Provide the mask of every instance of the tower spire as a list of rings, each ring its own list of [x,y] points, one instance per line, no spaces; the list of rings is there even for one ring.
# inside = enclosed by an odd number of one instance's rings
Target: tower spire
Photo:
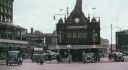
[[[78,9],[82,11],[82,0],[77,0],[76,3],[75,9]]]

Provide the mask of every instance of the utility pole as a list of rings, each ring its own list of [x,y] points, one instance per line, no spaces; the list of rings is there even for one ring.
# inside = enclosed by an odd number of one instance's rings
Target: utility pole
[[[111,44],[110,51],[112,55],[112,23],[111,25]]]
[[[67,19],[69,15],[69,7],[67,7]]]
[[[61,19],[62,14],[63,15],[62,13],[63,9],[58,10],[60,11],[60,15],[59,13],[60,17]]]
[[[115,28],[120,29],[117,31],[121,31],[121,28],[119,27],[113,27],[111,23],[111,43],[110,47],[110,51],[111,55],[113,51],[112,52],[113,47],[112,42],[113,37],[112,36],[112,32],[113,30],[112,29]],[[118,26],[118,25],[117,24],[117,26]]]

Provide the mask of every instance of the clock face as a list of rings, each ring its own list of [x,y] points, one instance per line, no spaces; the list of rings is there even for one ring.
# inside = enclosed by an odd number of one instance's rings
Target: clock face
[[[80,21],[80,19],[78,18],[76,18],[74,19],[75,23],[79,23]]]

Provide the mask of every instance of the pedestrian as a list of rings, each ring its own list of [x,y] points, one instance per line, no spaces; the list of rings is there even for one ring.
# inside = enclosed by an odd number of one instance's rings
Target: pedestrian
[[[19,62],[22,66],[22,61],[23,61],[22,57],[19,58]]]
[[[57,62],[61,62],[61,56],[59,55],[56,56]]]
[[[69,58],[69,63],[71,63],[72,59],[71,53],[70,55],[69,53],[68,60]]]
[[[112,57],[110,53],[108,56],[108,57],[110,61]]]
[[[48,57],[49,63],[50,64],[51,59],[52,61],[52,57],[49,53]]]
[[[43,57],[40,57],[40,64],[43,64],[44,62],[44,61]]]

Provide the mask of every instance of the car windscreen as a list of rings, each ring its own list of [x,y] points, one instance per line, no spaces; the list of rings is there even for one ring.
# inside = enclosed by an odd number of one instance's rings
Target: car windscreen
[[[89,56],[93,56],[95,54],[91,53],[87,53],[84,55]]]
[[[9,52],[9,57],[10,59],[14,59],[18,58],[18,53],[11,52],[10,54]]]
[[[121,53],[117,53],[116,56],[121,57],[123,56]]]

